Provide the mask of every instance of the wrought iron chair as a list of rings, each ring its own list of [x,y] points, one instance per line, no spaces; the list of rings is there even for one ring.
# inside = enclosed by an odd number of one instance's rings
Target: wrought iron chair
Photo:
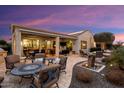
[[[45,53],[36,53],[33,59],[32,58],[32,63],[45,63],[45,57],[46,57]]]
[[[95,57],[96,62],[101,63],[102,63],[102,59],[104,58],[103,53],[103,51],[96,51],[96,59]]]
[[[101,51],[96,51],[96,57],[100,57],[99,58],[103,57],[103,52]]]
[[[34,75],[34,77],[32,83],[30,87],[45,88],[49,88],[53,85],[56,84],[56,87],[60,87],[59,86],[57,82],[59,79],[60,69],[60,65],[58,64],[53,64],[51,65],[46,67],[39,72],[39,75]]]
[[[65,72],[66,74],[65,68],[66,70],[67,58],[68,57],[63,56],[65,57],[60,57],[60,63],[59,61],[60,67],[61,72]]]
[[[16,63],[20,63],[20,56],[18,55],[10,55],[6,57],[5,56],[6,68],[6,72],[7,74],[8,70],[10,70],[19,65]]]
[[[29,50],[24,50],[23,52],[25,56],[25,63],[27,59],[32,59],[34,54],[34,53],[31,54]]]

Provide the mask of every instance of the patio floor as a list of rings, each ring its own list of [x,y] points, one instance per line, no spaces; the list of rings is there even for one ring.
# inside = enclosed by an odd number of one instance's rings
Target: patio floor
[[[82,61],[88,60],[86,59],[88,58],[84,58],[77,55],[69,55],[68,57],[66,71],[68,73],[65,74],[64,72],[60,74],[60,78],[58,82],[60,88],[68,88],[70,84],[72,75],[72,70],[74,65],[79,62]],[[30,86],[30,84],[31,80],[29,79],[22,79],[24,80],[20,83],[19,84],[20,77],[11,75],[10,73],[6,74],[4,73],[5,71],[5,64],[4,63],[0,63],[0,76],[3,75],[4,75],[5,78],[2,84],[2,87],[13,88],[26,88]],[[31,61],[30,60],[26,63],[30,63]]]

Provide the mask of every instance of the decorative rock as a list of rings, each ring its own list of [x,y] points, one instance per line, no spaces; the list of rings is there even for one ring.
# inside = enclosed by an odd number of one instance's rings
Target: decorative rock
[[[82,72],[78,72],[77,75],[77,79],[84,82],[85,83],[90,83],[92,81],[92,77],[93,77],[92,73],[88,71],[80,71]]]
[[[117,85],[121,85],[119,86],[124,85],[124,71],[120,70],[112,70],[107,73],[106,74],[106,79],[112,83]]]

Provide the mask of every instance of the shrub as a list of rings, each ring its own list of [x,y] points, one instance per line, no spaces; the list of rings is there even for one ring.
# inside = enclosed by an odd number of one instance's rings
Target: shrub
[[[112,44],[112,43],[115,39],[115,37],[113,33],[109,32],[103,32],[99,33],[96,33],[94,36],[95,43],[96,42],[104,42]]]
[[[124,66],[124,47],[120,47],[115,50],[113,52],[111,56],[109,61],[107,62],[110,64],[111,64],[121,67],[119,68],[123,68]]]
[[[102,60],[102,62],[106,63],[107,65],[107,62],[111,59],[108,57],[104,57]]]
[[[87,71],[80,71],[82,72],[78,72],[77,75],[77,79],[85,83],[90,83],[92,80],[93,74],[91,72]]]

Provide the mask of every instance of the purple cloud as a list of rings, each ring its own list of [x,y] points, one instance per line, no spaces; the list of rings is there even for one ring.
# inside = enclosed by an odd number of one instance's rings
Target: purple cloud
[[[104,31],[109,31],[113,32],[114,29],[114,33],[124,33],[123,31],[124,27],[124,6],[102,6],[88,5],[90,6],[85,5],[81,5],[79,6],[0,6],[0,15],[1,13],[0,20],[0,30],[5,32],[6,30],[6,34],[4,32],[4,36],[10,34],[10,31],[8,31],[10,24],[19,24],[32,27],[47,29],[57,31],[65,31],[65,32],[82,30],[83,29],[92,29],[94,33],[95,32],[100,32],[106,30]],[[2,31],[1,33],[0,37],[2,35]],[[82,29],[81,28],[82,26]]]

